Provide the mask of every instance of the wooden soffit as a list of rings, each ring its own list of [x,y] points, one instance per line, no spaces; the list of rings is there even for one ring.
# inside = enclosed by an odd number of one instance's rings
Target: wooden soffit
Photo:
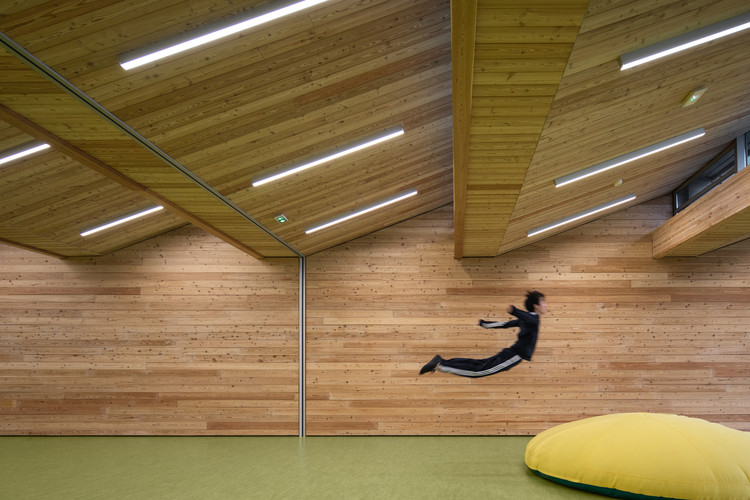
[[[745,168],[671,218],[652,233],[653,245],[653,254],[654,258],[677,256],[698,256],[748,238],[750,237],[750,168]]]

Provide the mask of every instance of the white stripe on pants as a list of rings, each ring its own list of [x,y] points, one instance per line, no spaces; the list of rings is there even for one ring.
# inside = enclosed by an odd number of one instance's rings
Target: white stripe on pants
[[[437,370],[443,372],[466,377],[483,377],[507,370],[511,368],[522,361],[522,358],[509,349],[505,349],[493,357],[483,360],[479,360],[464,358],[455,358],[442,361]]]

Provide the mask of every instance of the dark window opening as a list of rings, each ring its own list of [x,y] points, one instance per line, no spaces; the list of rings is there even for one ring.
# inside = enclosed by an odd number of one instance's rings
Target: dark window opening
[[[673,193],[674,212],[675,214],[679,212],[720,184],[733,175],[738,171],[736,141],[735,142],[707,164],[703,169],[689,179]]]

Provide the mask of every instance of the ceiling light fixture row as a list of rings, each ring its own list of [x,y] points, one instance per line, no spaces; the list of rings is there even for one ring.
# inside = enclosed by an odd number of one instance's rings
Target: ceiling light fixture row
[[[293,175],[313,167],[321,165],[342,157],[400,136],[404,134],[403,126],[397,126],[338,148],[299,164],[288,166],[276,172],[252,180],[252,186],[257,187],[288,176]],[[310,234],[387,206],[418,194],[416,190],[402,192],[392,197],[364,207],[306,229],[306,234]]]
[[[394,138],[404,134],[404,127],[398,126],[338,148],[299,164],[290,165],[273,173],[252,180],[252,186],[257,187],[262,185],[297,173],[302,171],[334,160]]]
[[[164,206],[156,206],[127,216],[94,228],[81,233],[82,238],[99,232],[131,221],[140,218],[158,211],[162,210]]]
[[[626,70],[691,48],[750,28],[750,12],[745,13],[689,32],[621,55],[618,60],[621,70]]]
[[[45,143],[30,143],[25,145],[2,152],[0,158],[0,165],[8,163],[24,157],[29,156],[46,149],[50,147],[50,145]]]
[[[603,204],[564,218],[548,224],[543,225],[527,231],[527,237],[531,237],[539,234],[574,222],[595,214],[605,211],[609,209],[636,199],[636,194],[631,194],[627,196],[619,198],[611,202]]]
[[[306,234],[310,234],[365,214],[385,207],[401,201],[416,195],[419,192],[415,189],[405,191],[386,199],[337,217],[321,223],[305,230]]]
[[[119,56],[122,69],[129,70],[192,49],[280,18],[320,4],[328,0],[303,0],[294,2],[286,1],[276,2],[257,8],[241,16],[235,16],[225,21],[187,32],[177,36]]]
[[[648,146],[626,154],[563,176],[556,178],[554,182],[556,187],[560,187],[605,171],[679,145],[697,138],[702,137],[706,133],[704,128],[700,128]]]

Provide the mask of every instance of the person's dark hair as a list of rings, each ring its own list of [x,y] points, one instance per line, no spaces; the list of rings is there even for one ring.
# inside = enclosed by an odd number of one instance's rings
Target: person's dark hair
[[[524,304],[527,311],[534,312],[534,306],[539,304],[541,299],[545,298],[544,294],[538,291],[529,291],[526,295],[525,304]]]

